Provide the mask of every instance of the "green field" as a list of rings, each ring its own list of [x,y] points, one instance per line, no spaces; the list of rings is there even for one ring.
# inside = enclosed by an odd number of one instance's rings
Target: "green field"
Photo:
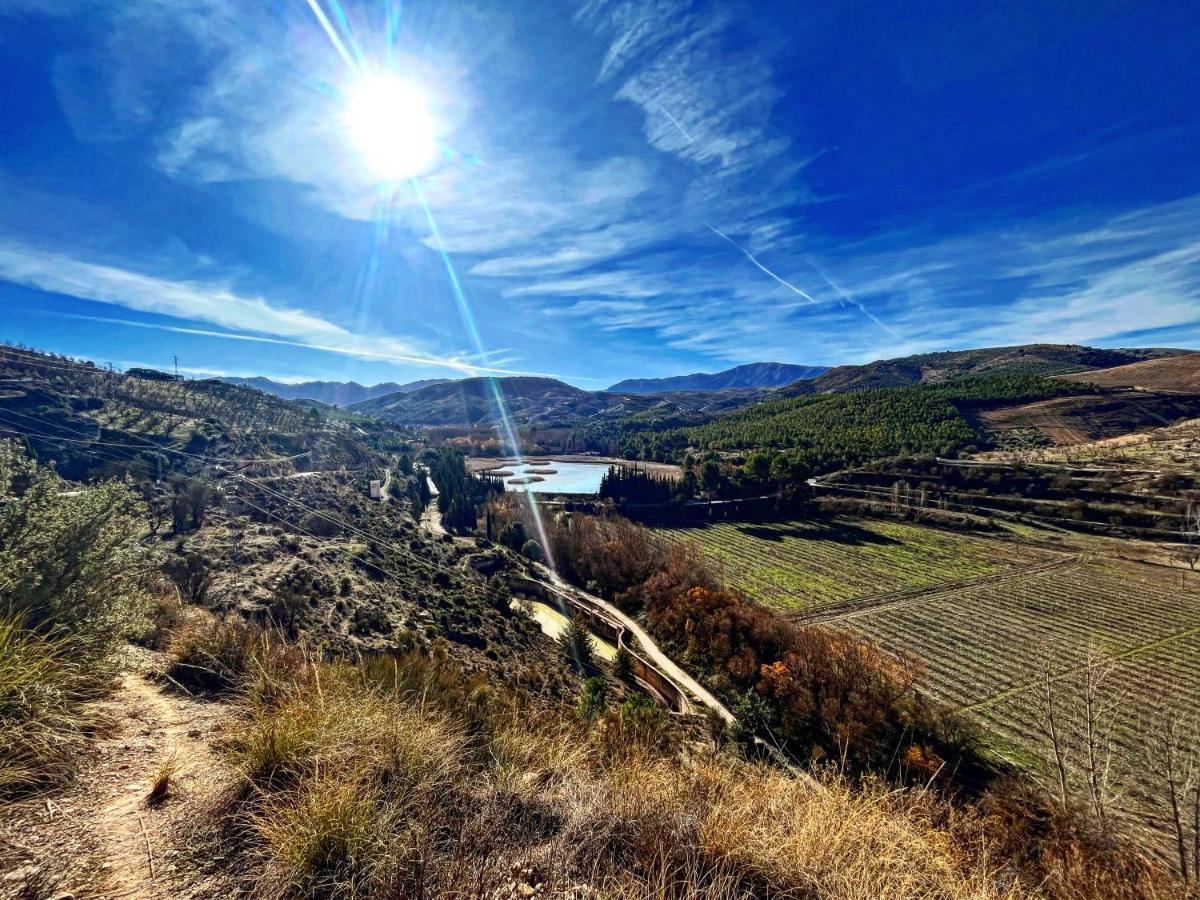
[[[959,534],[900,522],[836,520],[832,522],[717,523],[698,527],[658,530],[670,540],[692,540],[700,546],[709,564],[724,584],[781,611],[800,611],[865,596],[1002,572],[1014,565],[1036,561],[1044,556],[1000,540]]]

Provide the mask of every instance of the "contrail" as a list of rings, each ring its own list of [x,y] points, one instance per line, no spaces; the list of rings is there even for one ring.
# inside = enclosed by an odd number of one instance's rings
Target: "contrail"
[[[690,144],[695,143],[692,137],[688,132],[680,123],[662,104],[658,104],[660,109],[663,113]]]
[[[885,323],[868,310],[864,304],[845,290],[838,284],[833,279],[814,259],[808,256],[803,256],[804,261],[845,301],[853,305],[865,316],[884,331],[901,341],[906,341],[907,339]]]
[[[819,304],[817,300],[807,293],[789,282],[761,263],[754,255],[723,232],[706,223],[707,227],[715,234],[731,244],[748,258],[757,268],[788,289],[813,304]]]

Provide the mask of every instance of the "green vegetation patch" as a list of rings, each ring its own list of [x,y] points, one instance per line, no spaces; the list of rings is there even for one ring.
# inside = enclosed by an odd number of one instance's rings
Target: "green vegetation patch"
[[[988,540],[899,522],[789,522],[761,523],[720,523],[697,528],[662,529],[661,533],[671,540],[696,540],[723,583],[756,600],[783,610],[800,610],[888,591],[929,586],[948,581],[1002,571],[1009,566],[1007,547]]]

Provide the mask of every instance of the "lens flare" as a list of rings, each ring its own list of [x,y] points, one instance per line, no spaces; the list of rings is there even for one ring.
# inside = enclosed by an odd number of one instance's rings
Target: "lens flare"
[[[352,84],[347,96],[344,112],[344,124],[350,141],[356,148],[373,177],[386,182],[400,181],[426,173],[438,159],[438,134],[437,123],[430,109],[429,98],[419,85],[393,73],[374,73],[361,76]]]

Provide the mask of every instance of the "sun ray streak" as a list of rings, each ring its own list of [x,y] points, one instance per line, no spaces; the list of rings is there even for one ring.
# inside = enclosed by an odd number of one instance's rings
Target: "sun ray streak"
[[[307,4],[315,16],[327,36],[347,66],[353,71],[358,71],[358,66],[322,8],[318,0],[307,0]]]
[[[486,358],[484,349],[472,311],[449,254],[445,248],[433,214],[418,181],[415,177],[409,180],[419,204],[423,211],[437,250],[441,257],[465,328],[477,354]],[[497,419],[505,441],[518,462],[523,462],[522,448],[497,380],[489,377],[487,381]],[[534,490],[527,490],[521,493],[528,506],[547,562],[552,571],[556,571],[552,551]]]

